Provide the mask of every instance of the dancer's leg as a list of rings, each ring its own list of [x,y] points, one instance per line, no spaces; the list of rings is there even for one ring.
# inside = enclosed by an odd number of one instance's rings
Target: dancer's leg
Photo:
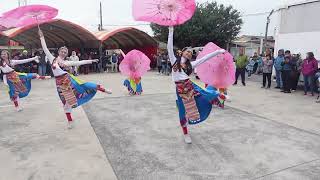
[[[112,91],[108,89],[106,89],[101,85],[97,85],[97,90],[104,93],[112,94]]]
[[[12,100],[16,109],[17,112],[21,112],[23,110],[19,104],[19,97],[18,96],[13,98],[12,99]]]
[[[184,139],[185,143],[189,144],[193,143],[192,142],[191,138],[188,132],[188,129],[187,124],[188,124],[186,119],[182,119],[184,120],[180,120],[180,122],[184,136]]]
[[[66,103],[65,105],[64,103],[64,110],[67,118],[68,124],[68,129],[72,129],[74,126],[73,122],[74,122],[71,115],[72,109],[72,107]]]

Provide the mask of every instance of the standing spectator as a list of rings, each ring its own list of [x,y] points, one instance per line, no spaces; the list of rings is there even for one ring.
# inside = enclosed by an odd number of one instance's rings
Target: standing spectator
[[[281,89],[283,88],[282,72],[283,68],[284,56],[284,50],[282,49],[278,51],[278,55],[275,59],[274,63],[274,67],[276,72],[276,80],[277,86],[274,88]]]
[[[282,64],[283,68],[282,75],[283,87],[283,91],[281,92],[287,93],[291,93],[292,82],[291,78],[292,66],[292,60],[291,53],[288,49],[285,53],[284,62]]]
[[[40,51],[39,59],[39,63],[38,72],[39,70],[38,74],[41,76],[45,76],[46,75],[47,65],[46,56],[44,52],[42,51]]]
[[[107,68],[107,60],[108,62],[107,56],[104,52],[102,55],[102,72],[105,72]]]
[[[167,62],[167,75],[169,76],[171,74],[172,68],[171,70],[172,67],[171,62],[169,59]]]
[[[252,59],[254,58],[250,58],[248,65],[247,64],[246,69],[248,73],[248,79],[250,79],[252,74],[253,74],[254,68],[255,63],[257,63]]]
[[[248,63],[248,57],[245,55],[244,54],[243,50],[241,50],[240,53],[239,57],[236,60],[236,80],[234,84],[235,85],[237,85],[237,82],[240,75],[241,75],[241,78],[243,86],[246,86],[245,79],[245,68]]]
[[[256,72],[257,75],[259,75],[263,73],[263,62],[262,55],[258,56],[257,54],[257,59],[258,57],[257,62],[258,66]]]
[[[293,63],[294,67],[293,65],[293,70],[291,74],[292,78],[291,76],[292,82],[292,90],[293,92],[296,91],[300,77],[301,72],[302,68],[302,62],[303,62],[301,58],[301,55],[299,54],[295,54],[292,59]]]
[[[255,63],[253,69],[253,73],[256,73],[258,69],[259,65],[259,60],[261,60],[261,65],[260,63],[261,67],[260,65],[261,69],[262,72],[262,58],[257,54],[259,53],[255,52],[252,58],[252,59]]]
[[[82,72],[85,74],[89,74],[89,65],[84,65],[79,68],[82,68]],[[86,60],[92,57],[90,55],[89,53],[85,53],[81,56],[80,61],[82,60]]]
[[[163,54],[162,59],[162,74],[165,74],[167,69],[167,62],[168,58],[166,54]]]
[[[267,55],[263,60],[263,84],[262,88],[265,88],[266,86],[266,80],[268,80],[268,83],[267,88],[269,89],[271,86],[271,78],[272,74],[273,62],[271,55]]]
[[[318,94],[317,101],[315,102],[320,103],[320,69],[318,69],[318,71],[315,76],[316,78],[316,85],[318,92]]]
[[[79,57],[77,55],[75,51],[72,51],[72,53],[70,57],[69,58],[70,61],[77,62],[79,61]],[[72,68],[72,72],[76,77],[78,74],[78,67],[77,66],[73,66]]]
[[[118,55],[115,53],[113,53],[111,57],[111,68],[112,72],[118,72]]]
[[[31,73],[31,68],[32,64],[30,63],[27,63],[19,65],[22,67],[20,67],[22,71],[22,72],[29,73]],[[28,51],[27,50],[23,50],[22,55],[21,54],[20,59],[27,59],[31,57],[28,55]]]
[[[158,70],[158,74],[161,74],[162,66],[162,55],[159,53],[156,57],[157,66]]]
[[[35,62],[31,62],[30,65],[31,69],[30,72],[33,73],[38,73],[39,71],[38,67],[38,63]],[[39,57],[40,56],[40,52],[36,51],[38,52],[36,52],[32,55],[28,57],[37,57],[35,56]]]
[[[47,70],[46,74],[51,75],[49,76],[53,77],[53,74],[51,64],[48,57],[47,56],[45,57],[47,66],[46,69]],[[55,56],[55,54],[52,50],[51,54],[54,56]]]
[[[306,96],[307,94],[309,89],[311,91],[311,95],[314,96],[315,84],[315,75],[318,69],[318,63],[314,56],[313,52],[309,52],[308,54],[307,52],[307,56],[306,58],[303,62],[302,67],[302,71],[304,78],[304,90]]]

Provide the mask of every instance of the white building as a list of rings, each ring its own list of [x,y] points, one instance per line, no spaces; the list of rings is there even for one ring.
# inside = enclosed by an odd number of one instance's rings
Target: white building
[[[290,50],[293,53],[300,53],[304,59],[306,52],[314,52],[315,56],[319,61],[320,57],[320,0],[309,0],[298,3],[290,4],[277,10],[272,17],[272,21],[276,20],[275,35],[275,54],[280,49]]]

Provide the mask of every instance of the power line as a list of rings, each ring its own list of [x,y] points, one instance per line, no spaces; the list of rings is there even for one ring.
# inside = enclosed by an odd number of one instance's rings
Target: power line
[[[269,12],[262,12],[258,13],[246,14],[242,15],[242,17],[255,16],[259,16],[266,15],[270,14],[271,11],[267,11]]]
[[[103,26],[109,27],[116,26],[114,27],[119,26],[150,26],[150,23],[139,23],[137,24],[103,24]],[[271,11],[267,11],[269,12],[260,12],[256,13],[244,14],[240,16],[242,17],[258,16],[260,16],[266,15],[270,14]],[[93,25],[91,26],[95,26],[97,25]]]

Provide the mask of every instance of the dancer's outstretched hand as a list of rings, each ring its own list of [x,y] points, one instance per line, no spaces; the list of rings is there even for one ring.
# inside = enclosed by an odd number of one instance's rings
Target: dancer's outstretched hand
[[[106,89],[106,93],[108,94],[112,94],[112,90],[108,89]]]
[[[99,62],[99,59],[94,59],[91,61],[95,63]]]
[[[218,50],[218,52],[220,52],[222,54],[226,52],[226,50],[222,49]]]
[[[35,56],[34,59],[35,62],[37,63],[41,62],[39,60],[40,57],[39,56]]]

